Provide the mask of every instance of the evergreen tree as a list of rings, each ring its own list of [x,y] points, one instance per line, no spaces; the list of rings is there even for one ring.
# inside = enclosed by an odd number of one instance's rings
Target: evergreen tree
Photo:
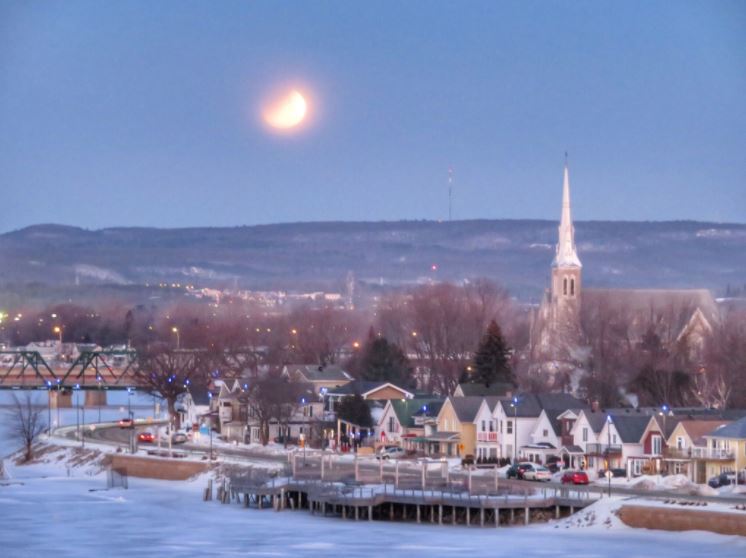
[[[350,368],[360,379],[370,381],[382,381],[389,382],[402,387],[413,387],[412,370],[410,362],[399,346],[390,342],[384,337],[377,336],[371,331],[360,356],[350,363]]]
[[[336,413],[339,418],[348,422],[352,423],[361,427],[368,428],[372,426],[373,422],[369,407],[363,398],[359,393],[353,395],[344,397],[336,406]]]
[[[509,363],[509,350],[503,337],[501,330],[496,321],[492,320],[480,342],[479,346],[474,356],[473,369],[470,380],[473,383],[482,383],[486,386],[496,383],[515,384],[515,379]]]

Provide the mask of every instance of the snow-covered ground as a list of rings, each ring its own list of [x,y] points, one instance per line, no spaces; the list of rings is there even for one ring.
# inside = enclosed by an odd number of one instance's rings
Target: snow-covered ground
[[[746,538],[729,537],[699,532],[677,533],[637,530],[623,526],[613,512],[624,500],[604,499],[571,518],[547,524],[493,528],[438,526],[403,523],[355,521],[311,516],[305,511],[248,510],[237,504],[202,503],[201,496],[206,477],[185,483],[129,478],[129,489],[106,490],[106,479],[93,456],[83,454],[81,448],[67,448],[45,455],[39,464],[21,467],[5,461],[9,479],[0,482],[0,554],[6,558],[45,556],[66,557],[197,556],[288,556],[299,557],[329,555],[372,557],[385,553],[389,558],[423,556],[493,556],[510,553],[524,557],[578,556],[583,558],[604,557],[642,557],[657,553],[685,558],[706,555],[731,558],[746,556]],[[70,467],[69,460],[75,460],[81,465]]]

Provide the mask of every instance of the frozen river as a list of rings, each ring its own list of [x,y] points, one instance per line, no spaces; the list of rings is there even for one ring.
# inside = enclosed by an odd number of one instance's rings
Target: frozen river
[[[205,556],[330,556],[393,557],[436,556],[472,557],[493,556],[548,557],[552,556],[642,558],[658,555],[699,558],[706,556],[725,558],[746,556],[746,538],[728,537],[696,532],[680,533],[634,530],[623,527],[572,528],[538,525],[527,527],[473,528],[343,520],[310,516],[306,511],[284,512],[248,510],[236,504],[203,503],[199,498],[203,482],[183,483],[130,479],[130,490],[90,491],[105,488],[105,477],[39,477],[54,470],[42,467],[10,467],[15,484],[0,487],[0,553],[4,558],[50,556],[60,557]]]

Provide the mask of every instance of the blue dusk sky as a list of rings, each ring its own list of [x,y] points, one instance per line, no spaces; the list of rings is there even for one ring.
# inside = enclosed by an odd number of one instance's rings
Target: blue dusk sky
[[[295,221],[441,219],[448,215],[448,168],[453,168],[453,218],[559,218],[564,152],[568,151],[575,218],[579,219],[650,220],[683,219],[746,222],[746,1],[351,2],[159,1],[0,1],[0,183],[3,205],[1,232],[39,223],[60,223],[92,228],[115,226],[227,226]],[[308,99],[308,118],[291,133],[273,133],[261,122],[262,109],[279,93],[295,88]]]

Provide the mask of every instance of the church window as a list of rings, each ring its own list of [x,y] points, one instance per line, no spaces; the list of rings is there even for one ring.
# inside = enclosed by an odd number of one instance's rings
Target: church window
[[[575,295],[575,282],[573,277],[570,282],[570,295],[573,296]]]
[[[563,295],[567,295],[568,287],[567,280],[566,276],[563,281]]]

